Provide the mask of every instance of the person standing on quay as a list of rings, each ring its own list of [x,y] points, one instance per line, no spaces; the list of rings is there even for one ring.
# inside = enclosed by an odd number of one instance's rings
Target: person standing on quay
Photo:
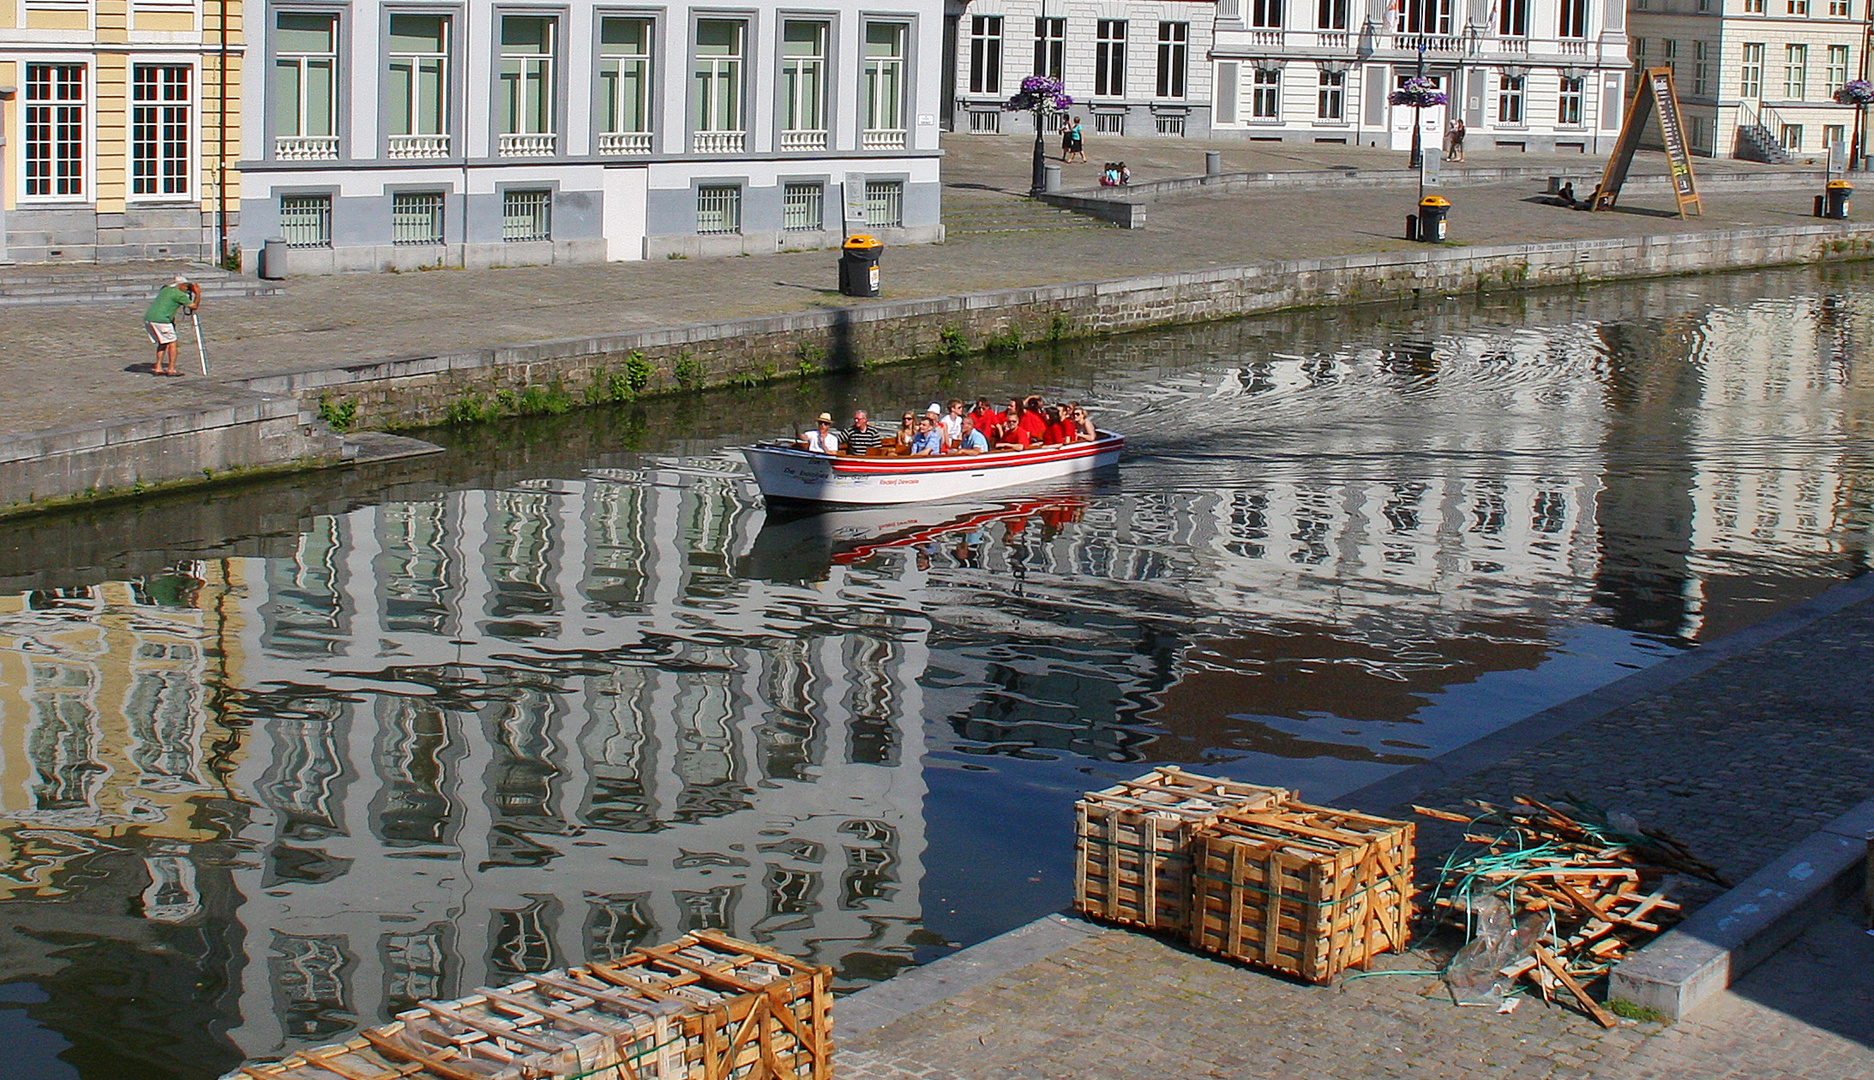
[[[1063,162],[1086,162],[1087,158],[1084,151],[1084,131],[1081,118],[1077,116],[1072,119],[1071,126],[1065,129],[1063,136]]]
[[[199,308],[201,301],[201,289],[182,275],[177,275],[170,283],[162,287],[155,298],[146,310],[144,318],[146,329],[157,349],[157,355],[152,374],[159,376],[181,376],[176,364],[178,349],[178,336],[174,321],[178,311],[185,310],[192,314]]]
[[[1454,118],[1451,122],[1449,132],[1449,147],[1446,157],[1446,161],[1464,162],[1464,143],[1466,132],[1466,128],[1461,118]]]

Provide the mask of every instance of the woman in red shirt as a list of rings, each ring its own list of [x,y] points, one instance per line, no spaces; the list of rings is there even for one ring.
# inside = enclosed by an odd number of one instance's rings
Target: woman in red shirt
[[[1028,432],[1030,443],[1041,442],[1046,435],[1046,419],[1043,410],[1042,399],[1038,395],[1027,398],[1022,404],[1021,427]]]
[[[1062,419],[1061,409],[1057,406],[1048,406],[1045,411],[1046,422],[1042,441],[1048,445],[1059,445],[1067,442],[1068,430]]]

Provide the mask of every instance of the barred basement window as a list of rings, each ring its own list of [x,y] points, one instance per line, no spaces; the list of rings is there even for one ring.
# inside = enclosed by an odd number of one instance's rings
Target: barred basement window
[[[822,228],[824,203],[824,186],[816,183],[789,183],[784,185],[784,230],[814,231]]]
[[[1001,111],[969,110],[970,132],[976,134],[1000,134]]]
[[[1123,134],[1124,122],[1124,113],[1097,113],[1094,118],[1095,133],[1119,135]]]
[[[703,185],[698,187],[697,202],[698,234],[739,234],[742,222],[741,205],[741,188],[736,185]]]
[[[867,210],[867,224],[871,227],[903,227],[903,183],[899,181],[867,181],[865,187]]]
[[[421,192],[417,193],[394,193],[392,205],[393,227],[393,243],[400,245],[440,244],[444,242],[443,227],[444,195],[439,192]]]
[[[551,240],[551,192],[546,190],[507,190],[504,194],[503,242],[522,242]]]
[[[1183,136],[1185,132],[1185,126],[1186,118],[1182,116],[1163,115],[1155,117],[1156,134],[1170,136]]]
[[[313,195],[285,195],[280,197],[279,210],[280,234],[291,248],[326,248],[332,245],[331,228],[332,196],[328,194]]]

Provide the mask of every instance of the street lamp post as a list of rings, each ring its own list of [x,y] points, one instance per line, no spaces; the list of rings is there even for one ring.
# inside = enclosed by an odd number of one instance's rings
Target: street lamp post
[[[1423,159],[1421,141],[1422,117],[1422,106],[1415,104],[1410,162],[1410,168],[1415,169],[1422,169]],[[1415,79],[1423,80],[1425,72],[1426,37],[1422,34],[1417,37],[1417,64]]]
[[[1033,149],[1030,196],[1038,196],[1046,190],[1045,158],[1045,117],[1052,113],[1061,113],[1073,107],[1073,99],[1067,94],[1061,79],[1046,75],[1034,75],[1024,79],[1019,93],[1003,104],[1005,111],[1031,111],[1035,126],[1035,140]]]

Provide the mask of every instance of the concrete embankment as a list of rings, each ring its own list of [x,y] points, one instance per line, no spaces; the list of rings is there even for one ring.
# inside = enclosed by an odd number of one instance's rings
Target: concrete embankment
[[[1299,308],[1393,300],[1425,293],[1485,292],[1874,258],[1874,225],[1818,223],[1663,235],[1354,254],[858,305],[469,351],[272,372],[222,382],[224,402],[162,415],[98,422],[0,439],[0,513],[253,472],[343,462],[345,448],[324,421],[340,417],[355,427],[398,429],[719,385],[750,384],[800,372],[854,368],[932,355],[951,355]]]

